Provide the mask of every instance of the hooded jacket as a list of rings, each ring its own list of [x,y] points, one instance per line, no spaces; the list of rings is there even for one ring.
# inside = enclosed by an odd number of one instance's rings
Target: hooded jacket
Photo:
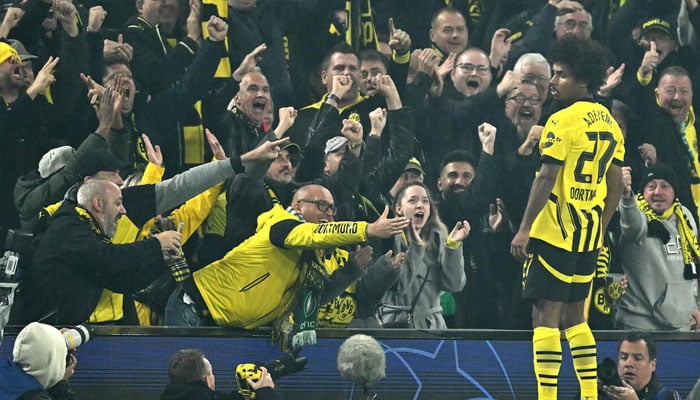
[[[32,322],[20,331],[15,341],[13,351],[13,361],[5,360],[0,363],[0,400],[29,399],[70,399],[75,397],[67,382],[63,380],[66,369],[67,346],[61,332],[52,326],[36,322]]]

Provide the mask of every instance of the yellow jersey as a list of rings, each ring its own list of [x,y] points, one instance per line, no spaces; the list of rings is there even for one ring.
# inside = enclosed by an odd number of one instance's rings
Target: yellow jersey
[[[588,101],[579,101],[552,115],[547,121],[539,144],[542,162],[560,165],[560,169],[554,186],[547,202],[534,221],[530,232],[530,236],[562,249],[573,252],[581,252],[592,251],[602,246],[602,218],[607,189],[606,174],[612,162],[622,166],[624,155],[624,141],[620,128],[608,110],[602,105]]]

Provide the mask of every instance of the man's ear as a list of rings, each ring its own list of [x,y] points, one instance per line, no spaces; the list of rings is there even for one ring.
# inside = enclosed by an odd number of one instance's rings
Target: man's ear
[[[327,85],[327,80],[328,76],[327,71],[323,70],[320,73],[321,81],[323,85]]]
[[[136,8],[138,13],[140,14],[142,13],[144,0],[136,0]]]
[[[657,360],[655,359],[651,360],[650,359],[650,363],[651,367],[653,373],[654,371],[655,373],[656,367]]]
[[[429,37],[431,42],[433,43],[435,42],[435,38],[436,34],[434,30],[434,29],[431,28],[429,31]]]
[[[102,211],[103,207],[102,200],[98,197],[94,197],[92,200],[92,207],[95,211],[100,212]]]
[[[438,178],[436,184],[437,187],[439,192],[442,192],[443,188],[443,184],[440,178]]]

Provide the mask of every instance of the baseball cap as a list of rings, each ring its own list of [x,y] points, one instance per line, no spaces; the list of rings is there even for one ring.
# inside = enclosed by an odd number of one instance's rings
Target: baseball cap
[[[664,20],[657,18],[646,21],[642,25],[642,30],[641,35],[643,36],[653,30],[659,30],[663,32],[673,38],[671,31],[671,24]]]
[[[282,147],[281,150],[286,150],[291,154],[297,154],[301,152],[301,147],[297,144],[293,142],[289,142],[289,143]]]
[[[333,152],[338,150],[347,144],[348,140],[343,136],[335,136],[327,141],[325,147],[324,153],[327,155],[328,153]]]
[[[93,175],[100,171],[116,171],[127,167],[130,163],[125,161],[121,161],[114,157],[111,152],[104,150],[103,151],[89,152],[82,155],[80,159],[79,164],[77,167],[80,177],[92,176]]]
[[[21,60],[19,55],[17,51],[11,45],[6,42],[1,42],[0,40],[0,64],[6,61],[11,58],[16,58],[18,61]]]
[[[664,163],[659,162],[654,165],[648,168],[645,172],[641,179],[640,192],[643,191],[645,186],[651,181],[655,179],[662,179],[668,182],[674,189],[677,193],[677,178],[675,173],[671,167]]]
[[[28,52],[25,47],[19,40],[13,39],[8,39],[11,44],[12,48],[14,48],[17,52],[19,56],[21,61],[23,62],[30,59],[37,59],[38,57]]]
[[[420,162],[417,158],[413,157],[411,158],[410,158],[404,169],[404,171],[413,170],[417,170],[419,173],[424,174],[424,171]]]
[[[51,149],[43,155],[38,164],[38,172],[42,179],[50,176],[64,167],[68,161],[72,158],[75,153],[75,149],[70,146],[62,146]]]

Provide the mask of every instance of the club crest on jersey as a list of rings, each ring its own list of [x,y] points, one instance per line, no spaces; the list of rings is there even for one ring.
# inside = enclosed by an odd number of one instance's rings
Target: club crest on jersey
[[[556,143],[561,141],[561,139],[556,137],[554,133],[553,132],[549,132],[546,134],[544,146],[542,147],[547,148],[552,146]]]

